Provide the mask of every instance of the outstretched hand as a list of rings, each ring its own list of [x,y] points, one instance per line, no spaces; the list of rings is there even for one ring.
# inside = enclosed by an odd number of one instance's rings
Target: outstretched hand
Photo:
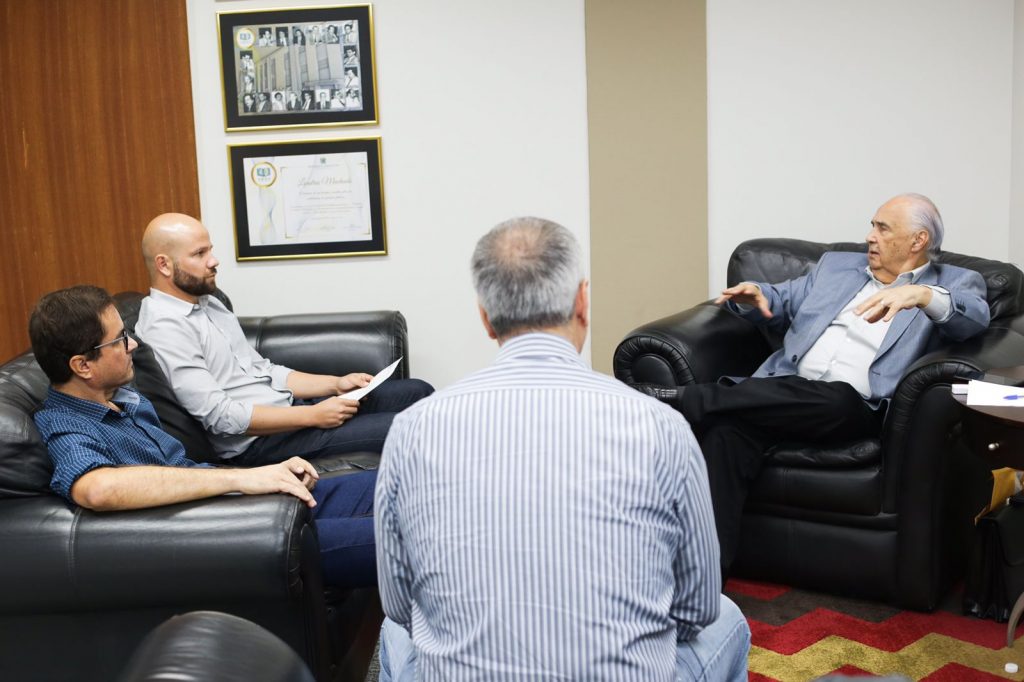
[[[723,290],[721,294],[714,302],[717,306],[725,302],[730,300],[738,304],[752,306],[757,308],[765,318],[771,318],[773,315],[768,305],[767,299],[757,285],[750,282],[743,282],[735,286]]]
[[[245,494],[283,493],[292,495],[303,501],[311,508],[317,506],[311,492],[319,477],[316,471],[310,463],[298,457],[293,457],[284,462],[250,469],[240,470],[240,491]]]
[[[888,322],[901,310],[926,306],[931,301],[933,292],[930,287],[919,285],[909,284],[881,290],[864,301],[854,309],[854,313],[863,317],[867,322],[872,323],[880,320]]]

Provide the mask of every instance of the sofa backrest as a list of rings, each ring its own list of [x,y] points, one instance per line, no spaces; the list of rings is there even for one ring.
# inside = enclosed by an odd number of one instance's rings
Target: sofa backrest
[[[53,467],[45,446],[31,416],[44,401],[49,381],[29,351],[0,366],[0,498],[25,497],[48,492]]]
[[[784,238],[762,238],[745,241],[737,246],[730,258],[727,271],[727,282],[729,287],[744,281],[781,282],[807,274],[824,253],[832,251],[866,252],[867,244],[849,242],[823,243]],[[1024,272],[1008,263],[944,251],[934,260],[939,263],[953,265],[977,271],[984,278],[987,288],[987,296],[993,323],[1009,320],[1024,311]],[[766,336],[774,348],[781,346],[781,334],[765,330]]]

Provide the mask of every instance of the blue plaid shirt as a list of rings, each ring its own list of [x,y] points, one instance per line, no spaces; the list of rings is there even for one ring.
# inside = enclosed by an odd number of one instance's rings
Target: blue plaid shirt
[[[53,491],[72,502],[70,488],[83,475],[96,468],[108,466],[142,465],[200,467],[210,466],[187,459],[183,444],[162,430],[156,413],[150,401],[133,390],[121,387],[111,401],[120,408],[120,412],[98,403],[73,397],[50,387],[44,405],[34,416],[34,420],[46,444],[55,468],[51,483]]]

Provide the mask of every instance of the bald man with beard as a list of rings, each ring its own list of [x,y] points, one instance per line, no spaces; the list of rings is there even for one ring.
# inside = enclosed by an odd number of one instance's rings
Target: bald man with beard
[[[434,391],[430,385],[417,379],[389,380],[358,402],[340,397],[343,393],[365,386],[373,377],[362,372],[340,376],[309,374],[271,363],[250,347],[234,314],[212,294],[216,289],[217,261],[208,231],[198,220],[186,215],[168,212],[153,219],[146,228],[141,249],[151,278],[150,295],[143,299],[136,328],[137,335],[151,347],[181,406],[204,425],[220,458],[237,466],[258,466],[299,456],[310,459],[356,451],[380,451],[395,414]]]

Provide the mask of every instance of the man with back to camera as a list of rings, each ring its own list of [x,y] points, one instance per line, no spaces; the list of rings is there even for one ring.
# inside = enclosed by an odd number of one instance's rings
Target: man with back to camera
[[[743,506],[751,482],[760,474],[765,451],[777,442],[792,441],[836,444],[879,435],[887,404],[908,367],[944,339],[960,341],[987,329],[990,315],[983,278],[974,271],[930,260],[940,252],[944,229],[938,209],[925,195],[902,193],[881,206],[871,221],[867,253],[826,252],[808,275],[778,284],[744,282],[723,291],[717,302],[753,322],[785,330],[783,347],[768,358],[750,378],[733,383],[700,384],[669,388],[638,384],[637,389],[677,407],[692,425],[707,461],[724,572],[728,571],[737,551]]]
[[[483,327],[501,347],[495,363],[424,400],[397,416],[384,448],[376,493],[379,585],[386,618],[381,637],[381,680],[488,679],[745,680],[750,631],[738,607],[721,594],[718,554],[704,463],[688,425],[676,412],[587,367],[580,355],[589,326],[589,294],[577,242],[565,227],[536,218],[518,218],[498,225],[478,242],[471,263]]]
[[[311,459],[328,455],[365,450],[379,452],[394,415],[434,390],[420,379],[387,380],[359,402],[339,397],[342,393],[365,386],[373,377],[359,372],[341,377],[303,373],[267,361],[249,345],[235,315],[214,296],[218,261],[214,255],[208,232],[200,222],[186,215],[171,213],[155,217],[147,227],[141,245],[151,281],[150,294],[142,302],[136,328],[137,335],[151,347],[180,405],[207,428],[218,456],[234,465],[253,466],[279,461],[291,454]],[[312,404],[295,404],[300,402],[323,398]]]
[[[217,468],[187,460],[183,444],[162,430],[152,405],[144,396],[125,386],[134,376],[132,355],[138,345],[127,333],[112,299],[105,290],[91,286],[78,286],[48,294],[40,299],[31,315],[29,329],[34,356],[51,382],[43,407],[33,415],[54,464],[51,488],[71,503],[97,511],[139,509],[201,499],[229,493],[258,494],[278,493],[291,494],[310,506],[318,531],[325,582],[340,587],[362,587],[375,585],[375,562],[372,515],[375,472],[363,472],[319,481],[313,466],[296,456],[284,462],[250,469]]]

